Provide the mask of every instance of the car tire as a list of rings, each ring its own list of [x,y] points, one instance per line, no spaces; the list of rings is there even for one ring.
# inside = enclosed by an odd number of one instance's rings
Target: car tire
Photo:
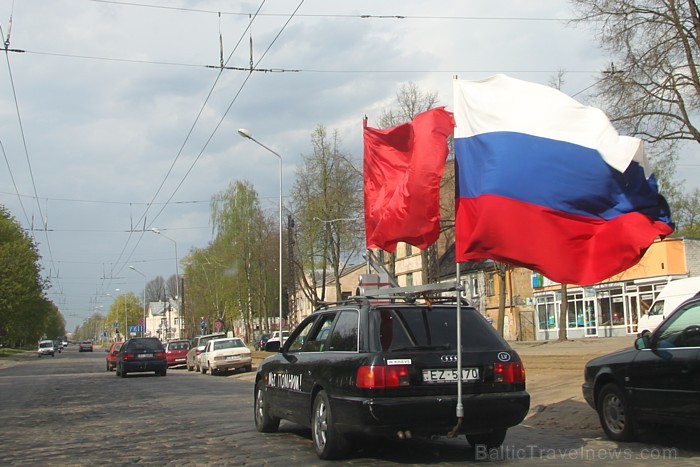
[[[202,374],[206,374],[207,369],[203,366],[205,365],[200,365],[200,370]]]
[[[489,433],[471,434],[466,435],[466,438],[470,445],[475,448],[478,446],[486,446],[487,449],[491,449],[500,447],[504,441],[507,433],[507,429],[500,429]]]
[[[244,367],[244,370],[247,372],[251,372],[252,370],[252,365],[248,365]]]
[[[215,376],[218,371],[212,368],[211,365],[208,365],[209,372],[210,376]]]
[[[311,424],[313,444],[319,458],[325,460],[337,459],[341,458],[347,453],[349,446],[346,437],[336,430],[333,415],[326,392],[322,390],[316,396],[313,403],[313,408]]]
[[[186,367],[187,367],[187,371],[192,371],[194,370],[194,366],[190,366],[187,362]]]
[[[158,376],[162,376],[163,377],[167,375],[167,370],[165,369],[161,370],[159,370],[154,373]]]
[[[601,425],[608,438],[615,441],[630,441],[634,438],[635,432],[635,424],[631,408],[621,389],[614,383],[608,383],[601,389],[597,398],[597,409]]]
[[[121,371],[121,376],[122,378],[126,378],[127,377],[127,373],[123,368]]]
[[[270,415],[266,389],[265,385],[263,381],[258,381],[255,387],[254,408],[254,418],[257,431],[265,433],[273,433],[278,431],[280,422],[280,418]]]

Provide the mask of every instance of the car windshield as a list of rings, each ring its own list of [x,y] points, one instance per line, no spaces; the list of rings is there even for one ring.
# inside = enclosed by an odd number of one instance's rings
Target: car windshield
[[[205,346],[210,340],[217,338],[224,337],[226,337],[222,335],[220,336],[212,336],[204,337],[200,338],[199,344],[197,345],[201,346]]]
[[[239,339],[234,339],[230,340],[213,342],[214,350],[221,350],[225,349],[241,347],[245,347],[245,344]]]
[[[384,308],[379,310],[378,317],[380,324],[380,340],[382,351],[398,351],[415,349],[428,350],[456,350],[456,308],[450,308],[402,307],[398,308]],[[490,325],[474,310],[469,308],[462,308],[462,346],[464,350],[479,349],[500,349],[505,345],[494,331],[487,329]]]
[[[50,342],[43,342],[41,343],[40,344],[41,349],[42,348],[50,347],[54,344]]]

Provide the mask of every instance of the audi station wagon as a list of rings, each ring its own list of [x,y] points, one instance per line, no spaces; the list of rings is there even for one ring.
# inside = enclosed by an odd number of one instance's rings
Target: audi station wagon
[[[518,355],[476,309],[465,305],[461,306],[461,378],[464,417],[457,418],[458,384],[457,303],[412,303],[408,301],[379,303],[368,298],[358,297],[345,302],[323,306],[308,317],[295,329],[278,353],[265,359],[258,368],[254,393],[254,419],[259,432],[276,432],[282,418],[311,428],[314,448],[321,459],[341,458],[346,455],[357,435],[381,436],[407,440],[420,436],[465,436],[469,444],[497,447],[503,443],[508,429],[520,423],[529,411],[530,397],[525,388],[525,371]]]

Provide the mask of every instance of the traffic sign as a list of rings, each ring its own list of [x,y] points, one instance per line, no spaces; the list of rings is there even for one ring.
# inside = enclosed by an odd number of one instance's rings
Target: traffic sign
[[[115,322],[114,325],[115,328],[118,328],[119,326],[119,322]]]

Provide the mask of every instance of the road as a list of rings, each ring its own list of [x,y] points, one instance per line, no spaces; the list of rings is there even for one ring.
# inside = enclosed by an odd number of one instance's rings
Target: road
[[[255,432],[252,413],[253,375],[240,373],[228,376],[207,376],[180,369],[171,369],[165,378],[144,374],[134,374],[125,379],[105,370],[105,352],[97,348],[94,353],[79,353],[75,346],[54,357],[26,357],[11,365],[0,366],[0,465],[263,465],[267,466],[322,465],[313,452],[309,430],[287,422],[282,422],[279,433],[265,435]],[[605,439],[596,423],[595,414],[580,398],[581,371],[576,362],[585,357],[579,349],[521,345],[518,349],[526,363],[533,401],[532,415],[521,425],[510,430],[502,450],[481,453],[469,447],[464,439],[413,440],[409,442],[362,441],[349,459],[335,464],[342,465],[460,465],[466,462],[498,460],[500,465],[576,465],[584,461],[622,465],[654,465],[666,461],[675,465],[699,465],[700,455],[695,438],[684,438],[676,432],[657,445],[659,434],[647,435],[641,443],[614,443]],[[608,348],[590,348],[588,353],[603,352]]]

